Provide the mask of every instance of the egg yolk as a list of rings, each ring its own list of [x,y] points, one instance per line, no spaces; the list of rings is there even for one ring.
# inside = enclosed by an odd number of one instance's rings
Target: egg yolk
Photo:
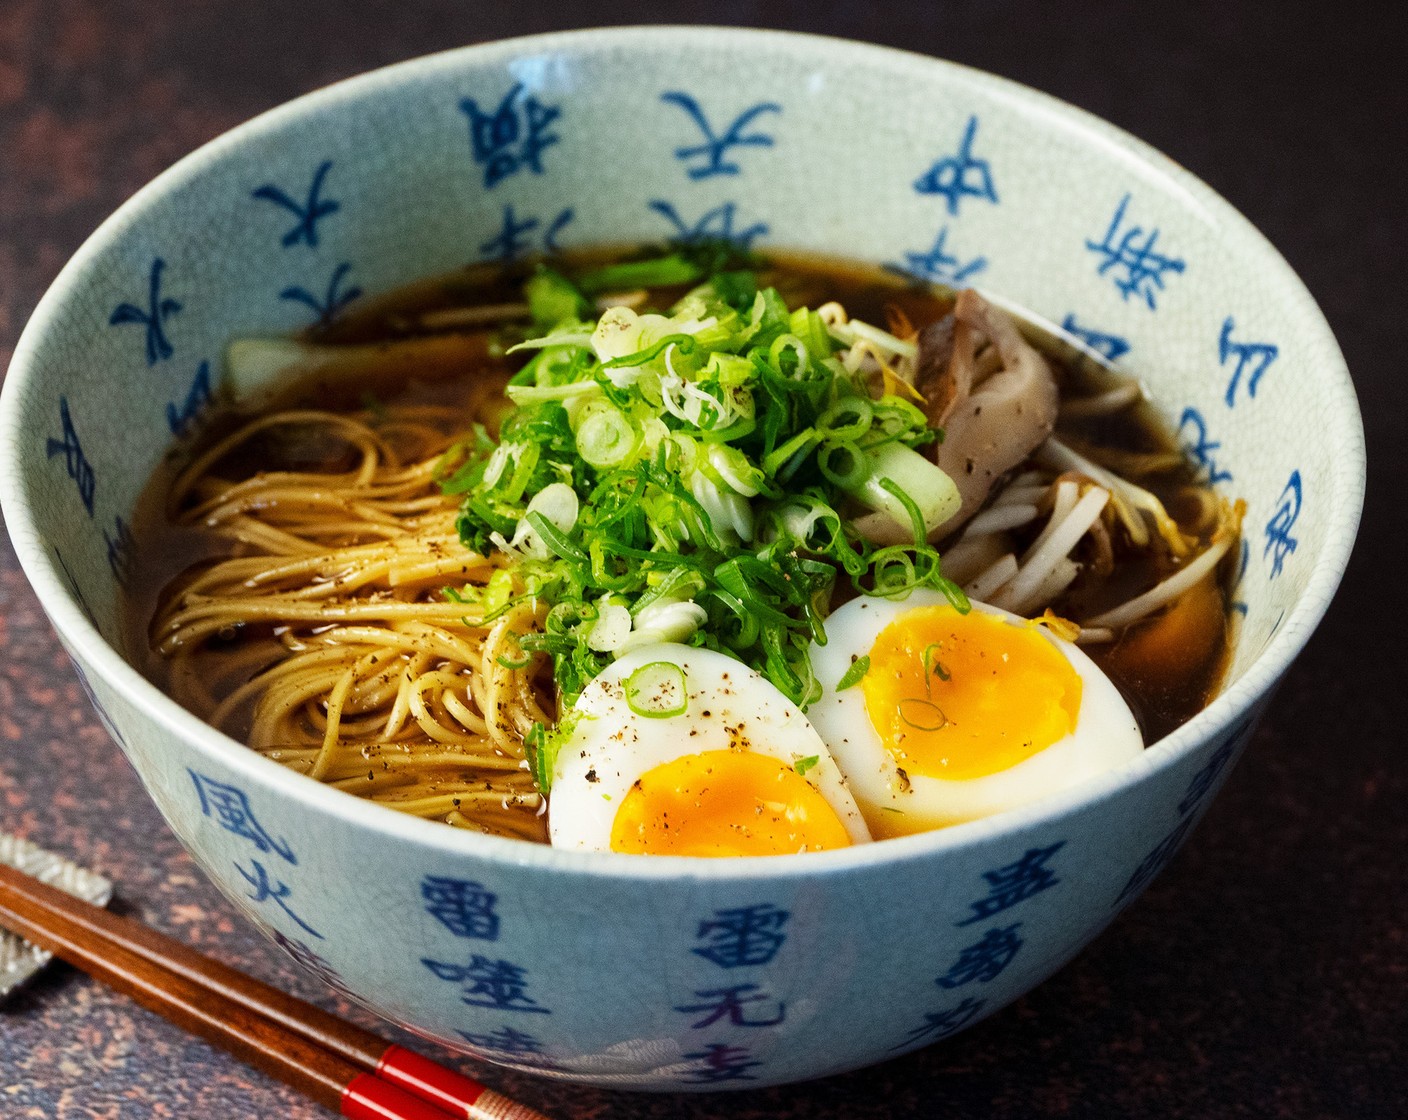
[[[900,616],[879,634],[870,653],[870,666],[861,683],[869,718],[878,735],[906,773],[952,780],[975,779],[1008,769],[1072,733],[1081,706],[1082,680],[1065,656],[1033,626],[1013,623],[975,609],[964,615],[947,605],[915,609]]]
[[[718,750],[682,756],[648,770],[634,783],[615,816],[611,836],[611,849],[618,852],[665,855],[718,856],[789,854],[849,846],[850,838],[841,819],[821,794],[786,762],[773,756],[748,751]]]

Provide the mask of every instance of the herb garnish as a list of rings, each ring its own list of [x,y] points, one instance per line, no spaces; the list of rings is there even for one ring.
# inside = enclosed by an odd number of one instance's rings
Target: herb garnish
[[[512,349],[531,356],[507,389],[515,406],[494,441],[479,427],[441,463],[441,487],[463,497],[457,526],[463,543],[477,552],[515,552],[520,562],[485,588],[459,588],[455,594],[491,614],[528,595],[550,605],[543,631],[519,638],[522,650],[550,653],[565,707],[616,656],[651,641],[676,641],[726,652],[762,673],[789,698],[805,707],[821,693],[806,652],[812,640],[820,643],[835,581],[843,575],[862,593],[898,597],[919,586],[939,589],[963,610],[967,599],[941,572],[938,553],[924,538],[957,508],[956,490],[947,475],[918,450],[938,437],[915,404],[847,368],[837,354],[855,338],[808,307],[791,309],[751,271],[710,271],[697,258],[674,254],[585,272],[575,280],[543,268],[526,284],[529,303],[542,334]],[[611,306],[596,320],[584,319],[591,295],[629,285],[682,284],[704,280],[661,315]],[[914,535],[915,544],[878,546],[861,537],[843,511],[884,512]],[[871,345],[909,345],[860,323]]]

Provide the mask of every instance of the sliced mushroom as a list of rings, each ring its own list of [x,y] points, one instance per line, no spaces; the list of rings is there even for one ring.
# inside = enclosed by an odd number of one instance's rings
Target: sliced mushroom
[[[1053,432],[1058,406],[1057,386],[1049,364],[1021,335],[1012,318],[970,289],[959,294],[952,314],[927,327],[920,335],[916,389],[925,396],[929,423],[944,429],[945,437],[935,450],[936,463],[956,481],[963,502],[959,512],[937,530],[936,537],[949,537],[980,509],[994,483],[1023,460]]]

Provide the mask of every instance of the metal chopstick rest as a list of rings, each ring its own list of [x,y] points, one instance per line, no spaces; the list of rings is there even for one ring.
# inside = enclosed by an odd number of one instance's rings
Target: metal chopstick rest
[[[69,894],[99,906],[106,906],[112,897],[113,885],[109,880],[66,859],[7,833],[0,832],[0,861]],[[37,973],[53,958],[50,954],[0,927],[0,1003]]]

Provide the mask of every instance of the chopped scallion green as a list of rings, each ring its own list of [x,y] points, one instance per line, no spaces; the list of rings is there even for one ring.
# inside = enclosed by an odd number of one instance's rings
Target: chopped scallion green
[[[952,480],[918,449],[937,438],[919,407],[895,396],[874,396],[837,356],[839,342],[816,311],[788,307],[780,293],[734,265],[738,254],[715,247],[682,247],[655,257],[576,273],[539,268],[524,292],[541,335],[510,348],[526,357],[508,390],[515,407],[502,421],[497,442],[479,428],[447,454],[436,477],[446,492],[462,496],[457,528],[464,544],[484,556],[506,548],[518,555],[481,590],[456,591],[490,619],[526,599],[549,607],[542,631],[520,637],[523,653],[550,655],[564,712],[591,679],[633,645],[669,639],[724,651],[755,669],[803,707],[821,694],[807,650],[825,637],[823,621],[839,577],[860,593],[900,598],[919,586],[940,590],[962,610],[963,592],[945,578],[927,535],[957,508]],[[695,284],[669,308],[610,306],[595,322],[583,319],[595,294],[632,289],[680,289]],[[867,510],[882,511],[914,531],[914,544],[881,546],[861,536],[853,521]]]
[[[852,687],[860,682],[869,671],[871,663],[869,655],[863,655],[855,660],[836,685],[836,691],[843,691]]]
[[[684,670],[673,662],[658,661],[639,666],[625,681],[625,696],[628,707],[637,714],[649,718],[668,718],[684,714],[688,709],[688,697]]]

